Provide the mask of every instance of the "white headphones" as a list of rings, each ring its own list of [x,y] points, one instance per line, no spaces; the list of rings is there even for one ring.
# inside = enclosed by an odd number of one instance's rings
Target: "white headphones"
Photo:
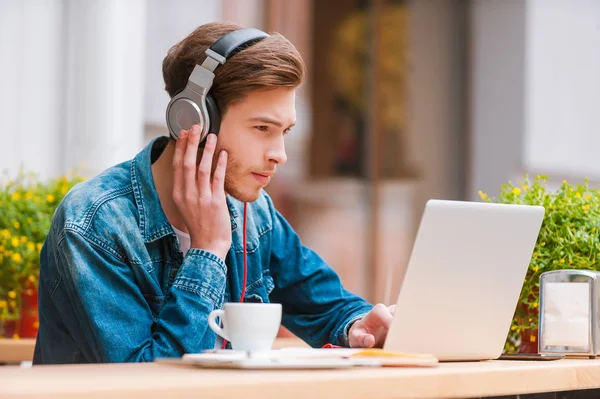
[[[201,65],[196,65],[189,78],[186,87],[171,99],[166,110],[166,120],[171,136],[176,140],[180,131],[190,129],[192,125],[199,124],[201,129],[200,142],[204,140],[209,133],[218,134],[220,126],[221,116],[215,99],[209,92],[215,76],[214,71],[219,64],[224,64],[229,57],[270,35],[260,30],[252,28],[245,28],[230,32],[219,39],[205,52],[207,57]]]

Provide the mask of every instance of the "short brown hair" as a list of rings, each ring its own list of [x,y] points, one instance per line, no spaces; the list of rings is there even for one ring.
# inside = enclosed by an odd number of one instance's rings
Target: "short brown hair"
[[[222,114],[226,112],[228,106],[242,99],[252,91],[273,89],[281,87],[297,88],[303,81],[305,74],[305,65],[297,49],[283,36],[275,33],[230,57],[226,63],[217,67],[215,71],[215,78],[210,92],[217,102]],[[188,78],[196,64],[201,64],[206,57],[205,52],[216,40],[228,33],[241,27],[235,24],[218,22],[201,25],[180,42],[171,47],[163,61],[162,69],[166,92],[172,97],[185,88]]]

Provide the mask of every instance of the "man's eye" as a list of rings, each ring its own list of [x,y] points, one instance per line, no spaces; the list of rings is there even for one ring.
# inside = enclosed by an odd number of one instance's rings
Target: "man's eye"
[[[263,132],[267,132],[269,130],[268,127],[268,126],[263,125],[261,126],[256,126],[254,127]]]

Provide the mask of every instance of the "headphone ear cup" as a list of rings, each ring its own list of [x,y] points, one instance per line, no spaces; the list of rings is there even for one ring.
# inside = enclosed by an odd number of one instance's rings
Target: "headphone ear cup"
[[[197,102],[198,100],[194,101],[192,93],[183,93],[185,95],[173,97],[167,107],[166,120],[170,133],[173,138],[177,139],[180,131],[190,129],[192,125],[197,124],[203,125],[203,117]]]
[[[219,108],[213,96],[209,93],[206,97],[206,104],[207,112],[209,119],[209,128],[208,132],[218,135],[220,128],[221,120],[221,116]]]

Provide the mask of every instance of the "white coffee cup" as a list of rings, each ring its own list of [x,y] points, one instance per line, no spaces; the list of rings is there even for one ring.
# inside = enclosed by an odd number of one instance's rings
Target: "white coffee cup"
[[[226,303],[223,309],[215,310],[210,313],[208,319],[208,325],[216,334],[231,342],[233,350],[257,352],[271,349],[280,327],[282,315],[282,308],[281,304],[266,303]],[[223,327],[218,326],[215,319],[219,316]]]

